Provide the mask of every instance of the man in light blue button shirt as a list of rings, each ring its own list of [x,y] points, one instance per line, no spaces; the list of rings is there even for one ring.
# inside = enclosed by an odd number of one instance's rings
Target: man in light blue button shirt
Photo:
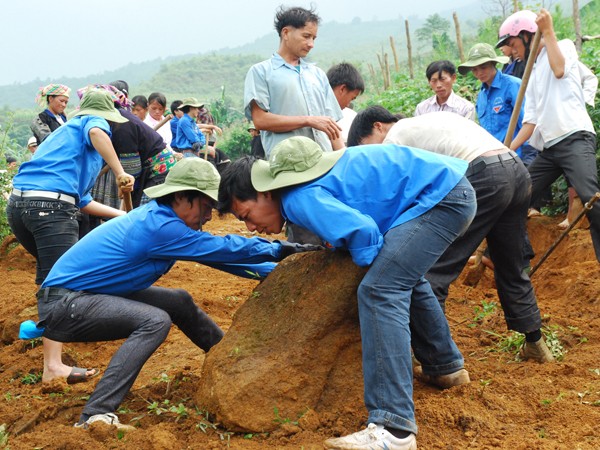
[[[314,46],[320,19],[313,10],[296,7],[290,8],[281,8],[276,12],[275,27],[280,37],[280,48],[270,59],[252,66],[246,77],[244,98],[245,114],[261,131],[261,137],[267,158],[272,148],[281,141],[292,136],[305,136],[317,142],[325,152],[343,147],[339,127],[336,122],[342,118],[341,110],[324,72],[304,59]]]

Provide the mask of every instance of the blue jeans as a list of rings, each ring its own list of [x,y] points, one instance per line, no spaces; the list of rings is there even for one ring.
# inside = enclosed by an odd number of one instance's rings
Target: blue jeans
[[[156,287],[150,287],[123,297],[74,291],[52,294],[52,288],[42,289],[38,295],[38,309],[43,316],[43,311],[49,311],[45,319],[45,337],[61,342],[93,342],[126,339],[113,357],[82,412],[89,416],[102,413],[115,412],[133,384],[145,362],[166,338],[172,322],[197,346],[206,352],[223,338],[223,333],[214,321],[195,304],[191,296],[185,290]]]
[[[449,327],[441,307],[424,275],[451,243],[467,229],[475,214],[476,204],[474,190],[464,177],[443,200],[425,214],[391,229],[385,234],[383,246],[361,283],[357,292],[362,343],[365,404],[369,413],[368,422],[416,433],[417,429],[414,413],[411,345],[418,360],[422,362],[423,372],[432,375],[440,375],[452,373],[463,367],[464,361],[450,334]]]
[[[80,214],[78,207],[63,201],[34,197],[22,198],[11,194],[6,211],[9,226],[17,239],[29,253],[36,258],[36,284],[41,285],[57,260],[79,240],[79,225],[78,218]]]

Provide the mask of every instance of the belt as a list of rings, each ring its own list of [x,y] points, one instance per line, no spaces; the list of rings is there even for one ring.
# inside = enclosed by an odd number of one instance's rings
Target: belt
[[[480,156],[470,162],[467,170],[465,174],[466,177],[476,174],[490,165],[498,163],[502,163],[505,161],[515,160],[516,162],[519,158],[518,155],[512,151],[501,153],[489,156]]]
[[[66,194],[48,191],[34,190],[22,191],[13,187],[12,194],[22,198],[34,197],[51,199],[56,200],[64,201],[73,205],[77,204],[75,197]]]
[[[64,296],[74,291],[65,288],[51,287],[45,287],[47,288],[42,288],[38,291],[36,296],[38,300],[44,298],[42,299],[46,299],[51,296]]]

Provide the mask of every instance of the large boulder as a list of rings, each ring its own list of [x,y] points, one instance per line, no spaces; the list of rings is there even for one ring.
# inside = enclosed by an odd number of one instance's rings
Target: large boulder
[[[236,313],[231,326],[221,342],[208,353],[204,364],[200,385],[195,398],[197,404],[216,416],[217,421],[232,430],[259,432],[272,431],[282,424],[299,424],[304,428],[315,428],[324,423],[335,425],[358,426],[365,417],[347,417],[348,406],[362,404],[363,388],[356,290],[366,270],[355,266],[346,252],[317,252],[288,257],[256,289]]]

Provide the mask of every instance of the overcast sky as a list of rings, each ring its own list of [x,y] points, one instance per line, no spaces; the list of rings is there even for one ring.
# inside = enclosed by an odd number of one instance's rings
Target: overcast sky
[[[273,31],[274,12],[279,4],[308,7],[311,1],[264,0],[104,0],[99,2],[86,0],[11,0],[3,3],[0,18],[1,65],[0,74],[0,85],[53,77],[59,82],[61,76],[83,76],[108,70],[113,70],[133,62],[141,62],[169,56],[216,50],[225,47],[234,47],[250,42]],[[315,0],[313,4],[324,21],[350,22],[355,16],[365,20],[384,20],[415,15],[425,18],[432,13],[475,3],[473,0],[350,0]]]

